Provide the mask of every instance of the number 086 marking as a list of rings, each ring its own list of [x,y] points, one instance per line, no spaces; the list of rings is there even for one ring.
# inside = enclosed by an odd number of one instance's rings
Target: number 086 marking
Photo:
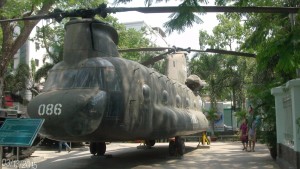
[[[62,104],[41,104],[38,109],[38,114],[41,116],[46,114],[47,115],[60,115],[61,113]]]

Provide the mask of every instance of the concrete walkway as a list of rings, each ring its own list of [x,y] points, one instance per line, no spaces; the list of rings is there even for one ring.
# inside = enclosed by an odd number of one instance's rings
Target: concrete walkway
[[[216,142],[211,145],[210,149],[199,151],[194,151],[192,154],[193,156],[201,158],[201,169],[280,169],[276,162],[272,159],[266,146],[261,144],[257,144],[254,152],[247,152],[242,150],[242,144],[239,142]]]
[[[270,157],[268,149],[263,144],[257,144],[256,151],[254,152],[248,152],[242,151],[242,146],[240,142],[213,142],[209,149],[202,149],[196,148],[199,143],[193,142],[186,142],[186,149],[187,153],[182,157],[170,157],[168,154],[168,143],[156,143],[154,147],[150,149],[137,149],[138,143],[112,143],[108,145],[106,154],[110,154],[109,158],[107,157],[99,157],[91,155],[87,147],[75,149],[69,153],[65,151],[60,153],[56,153],[55,150],[49,151],[39,150],[34,153],[31,158],[25,159],[23,163],[29,168],[29,164],[34,164],[37,169],[49,169],[53,168],[70,169],[83,169],[90,168],[88,169],[109,168],[166,168],[211,169],[280,169],[274,160]],[[3,166],[3,169],[16,168],[12,166]]]

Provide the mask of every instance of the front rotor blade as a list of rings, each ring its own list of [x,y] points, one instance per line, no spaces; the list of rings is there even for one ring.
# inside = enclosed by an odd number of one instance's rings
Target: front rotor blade
[[[0,22],[9,22],[27,20],[33,20],[46,19],[53,18],[59,22],[66,17],[75,17],[92,18],[96,15],[99,15],[104,18],[106,17],[108,13],[135,11],[143,13],[170,13],[179,12],[182,7],[176,7],[172,6],[166,7],[137,7],[131,8],[121,7],[111,8],[107,8],[106,4],[100,4],[99,7],[91,9],[79,9],[70,11],[66,11],[58,10],[53,12],[46,15],[40,15],[28,17],[11,19],[4,20],[0,20]],[[240,13],[298,13],[300,7],[245,7],[223,6],[188,6],[183,8],[188,11],[195,12],[228,12],[233,13],[231,12]]]
[[[37,16],[33,16],[21,18],[10,19],[0,20],[0,24],[2,22],[12,22],[17,21],[32,20],[36,20],[45,19],[49,19],[50,18],[49,15],[35,15]]]
[[[300,8],[296,7],[243,7],[223,6],[205,6],[195,7],[191,6],[189,7],[185,7],[186,10],[193,12],[228,12],[233,13],[231,12],[242,13],[298,13],[298,12]],[[178,7],[170,6],[168,7],[136,7],[130,8],[124,7],[110,8],[106,8],[106,12],[109,13],[123,12],[134,11],[144,13],[170,13],[179,12],[180,8]]]

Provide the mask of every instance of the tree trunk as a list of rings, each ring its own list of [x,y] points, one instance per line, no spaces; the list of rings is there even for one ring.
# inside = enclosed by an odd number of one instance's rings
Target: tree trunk
[[[3,90],[0,90],[1,101],[0,102],[0,107],[3,107],[4,103],[3,105],[4,102],[4,99]],[[4,79],[0,77],[0,89],[3,89],[4,83]]]
[[[233,85],[232,91],[232,95],[233,99],[232,97],[233,106],[233,108],[232,106],[234,113],[236,110],[236,94],[234,86]]]

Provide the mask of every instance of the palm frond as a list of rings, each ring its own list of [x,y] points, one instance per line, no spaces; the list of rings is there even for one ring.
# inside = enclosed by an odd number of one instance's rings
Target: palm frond
[[[166,30],[167,33],[171,33],[174,31],[176,31],[181,32],[185,30],[185,28],[188,28],[193,26],[193,23],[198,23],[196,24],[203,23],[203,22],[200,18],[200,17],[195,14],[188,8],[186,7],[191,7],[191,6],[197,9],[201,10],[201,6],[199,5],[197,1],[193,1],[189,0],[188,1],[184,1],[180,6],[179,4],[179,11],[180,12],[171,14],[169,17],[171,20],[165,23],[164,22],[164,27],[168,28]]]

